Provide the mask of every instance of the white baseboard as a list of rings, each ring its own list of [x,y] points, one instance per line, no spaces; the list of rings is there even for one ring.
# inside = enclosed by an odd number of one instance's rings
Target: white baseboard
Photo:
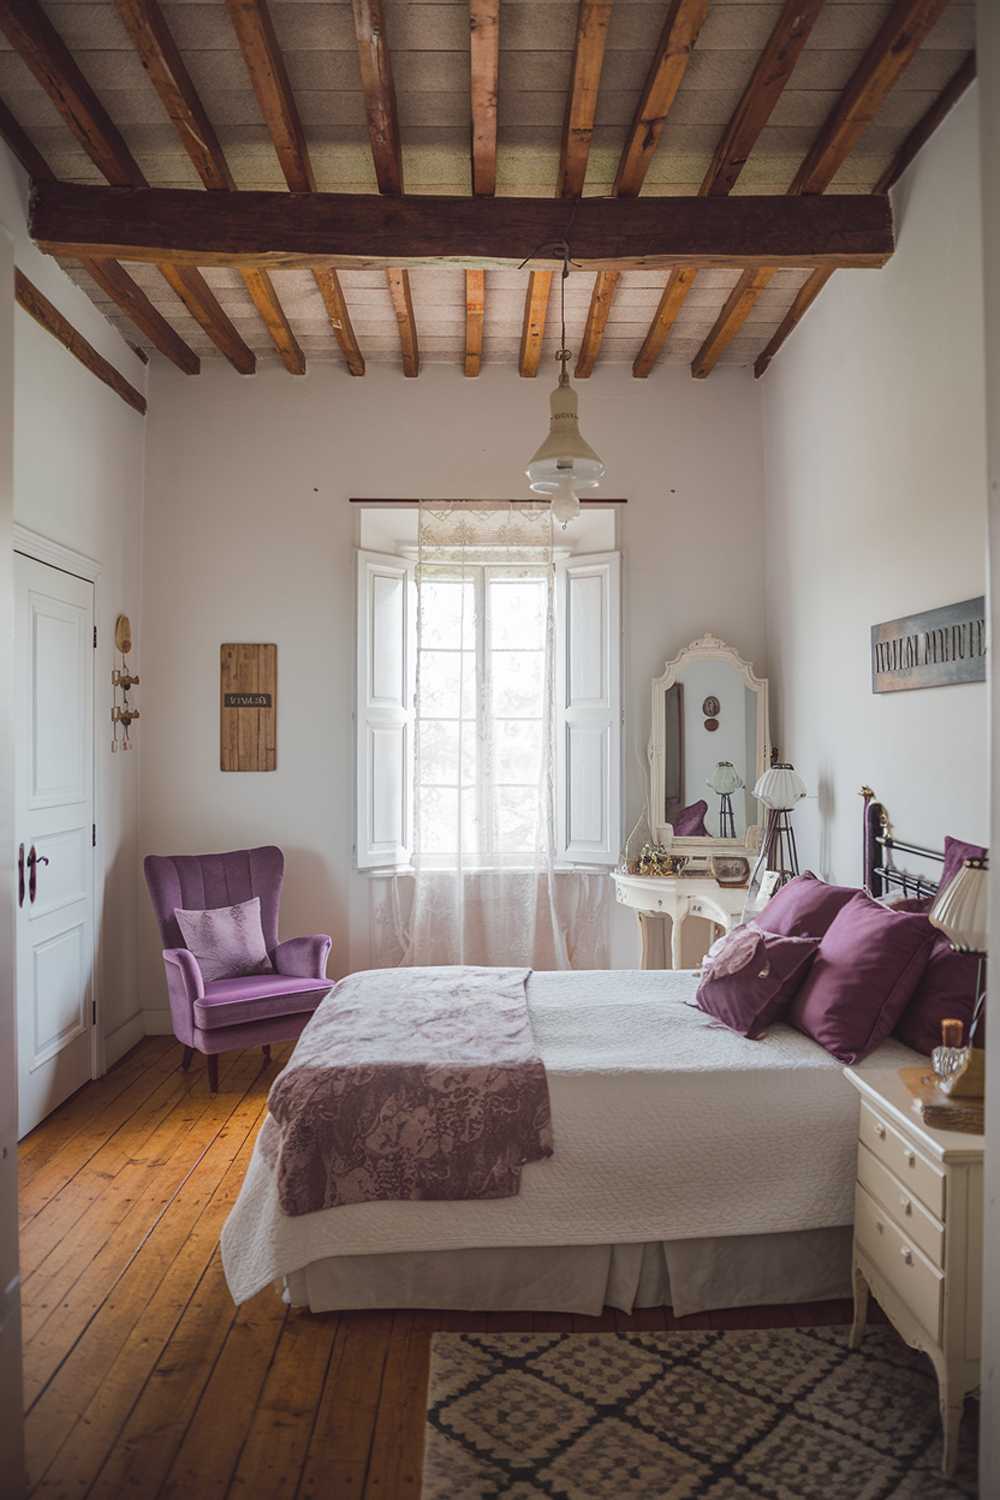
[[[142,1039],[148,1033],[144,1013],[140,1010],[106,1036],[104,1040],[104,1067],[109,1068]]]
[[[172,1035],[173,1031],[171,1013],[168,1007],[145,1009],[143,1015],[145,1022],[145,1035]]]

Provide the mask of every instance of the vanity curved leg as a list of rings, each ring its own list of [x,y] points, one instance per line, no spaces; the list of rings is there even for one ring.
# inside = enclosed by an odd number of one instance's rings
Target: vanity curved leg
[[[682,968],[682,937],[684,918],[684,913],[677,911],[672,915],[670,944],[671,950],[671,968],[675,970]]]
[[[653,960],[653,944],[652,919],[649,914],[642,912],[637,912],[637,918],[640,929],[641,945],[640,968],[645,971],[656,967]]]
[[[866,1325],[870,1291],[868,1284],[859,1266],[855,1265],[853,1271],[854,1318],[849,1338],[849,1346],[852,1350],[860,1347]]]

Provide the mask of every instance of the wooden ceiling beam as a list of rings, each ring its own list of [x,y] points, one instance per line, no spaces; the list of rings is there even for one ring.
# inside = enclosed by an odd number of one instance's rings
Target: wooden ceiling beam
[[[892,188],[976,77],[976,55],[970,52],[946,86],[904,140],[893,160],[880,177],[872,190],[873,194],[885,194]],[[800,289],[779,327],[753,365],[755,378],[763,376],[777,353],[821,292],[833,272],[816,270],[812,273]]]
[[[152,83],[205,187],[212,191],[235,190],[236,185],[216,133],[192,81],[157,0],[116,0],[118,12]],[[305,360],[267,272],[244,270],[241,274],[246,289],[289,373],[305,374]]]
[[[789,187],[789,196],[816,196],[826,190],[860,137],[934,25],[946,9],[949,0],[897,0],[832,109]],[[745,274],[728,300],[722,314],[690,366],[695,378],[705,378],[713,369],[721,353],[739,331],[762,292],[772,280],[769,272]]]
[[[787,0],[739,102],[717,146],[712,161],[699,188],[699,197],[725,196],[732,190],[792,73],[825,0]],[[674,270],[669,277],[643,346],[632,367],[637,379],[649,376],[668,338],[673,325],[696,278],[685,270]]]
[[[408,272],[399,268],[387,268],[386,273],[388,287],[399,330],[404,375],[413,378],[418,377],[420,368],[419,351]]]
[[[620,160],[612,192],[618,197],[633,198],[638,196],[657,147],[669,113],[686,71],[694,45],[707,12],[707,0],[673,0],[643,90]],[[589,378],[596,363],[620,277],[618,272],[598,273],[594,286],[581,349],[575,371],[577,378]]]
[[[574,55],[562,137],[558,189],[559,197],[572,198],[582,196],[596,116],[596,111],[613,0],[579,0]]]
[[[146,179],[125,141],[37,0],[4,0],[0,7],[0,27],[51,99],[78,141],[113,187],[147,188]],[[204,329],[240,373],[254,373],[255,359],[195,268],[186,269],[182,276],[175,274],[176,268],[160,265],[161,272],[172,288],[183,282],[187,292],[187,305]],[[90,259],[114,258],[92,253],[82,252]],[[169,258],[169,249],[165,249],[162,260]],[[205,316],[193,310],[197,306]]]
[[[268,130],[289,189],[293,193],[312,193],[317,186],[304,131],[266,0],[226,0],[227,8],[257,101]],[[351,375],[364,376],[365,366],[336,271],[330,267],[313,273],[336,338]],[[268,327],[273,340],[282,339],[279,351],[291,373],[302,373],[295,366],[305,361],[283,314],[281,322]],[[268,322],[268,307],[278,302],[271,284],[244,281],[261,316]]]
[[[540,360],[552,283],[554,273],[550,270],[533,270],[529,274],[518,366],[520,377],[531,378],[537,376]]]
[[[467,270],[465,278],[466,284],[466,312],[464,374],[468,377],[476,377],[480,372],[483,342],[485,311],[485,272],[481,270]]]
[[[18,304],[92,373],[142,416],[148,408],[145,397],[122,376],[115,366],[105,359],[24,274],[20,269],[15,268],[15,296]]]
[[[469,0],[470,50],[471,160],[473,194],[477,196],[491,196],[496,190],[500,0]]]
[[[561,256],[549,247],[563,239],[571,212],[574,264],[589,270],[622,270],[631,268],[804,266],[878,267],[888,260],[894,248],[891,209],[884,197],[840,194],[823,197],[737,196],[724,199],[650,196],[631,200],[586,197],[569,206],[561,199],[441,197],[419,194],[394,199],[371,194],[292,194],[260,191],[218,192],[172,188],[114,189],[96,185],[35,183],[31,203],[31,233],[48,253],[113,257],[150,262],[169,257],[179,264],[241,266],[267,269],[336,266],[373,267],[445,264],[482,268],[526,265],[536,271],[561,267]]]

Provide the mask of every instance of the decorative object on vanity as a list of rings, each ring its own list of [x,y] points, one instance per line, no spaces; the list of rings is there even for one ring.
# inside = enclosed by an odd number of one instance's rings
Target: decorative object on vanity
[[[226,643],[220,647],[220,769],[225,772],[263,772],[276,770],[276,720],[277,646],[273,644]]]
[[[331,985],[325,970],[333,942],[325,933],[278,942],[278,914],[285,859],[279,847],[265,847],[205,855],[147,856],[144,862],[145,878],[160,928],[173,1033],[184,1047],[184,1068],[189,1065],[193,1050],[207,1054],[211,1091],[218,1088],[218,1053],[261,1044],[268,1053],[271,1043],[295,1039]],[[213,980],[206,977],[194,952],[187,946],[177,913],[193,918],[206,911],[218,918],[220,909],[258,900],[259,918],[270,972]]]
[[[937,1375],[943,1432],[942,1470],[947,1477],[956,1471],[964,1396],[979,1385],[982,1269],[983,1138],[932,1127],[920,1121],[913,1111],[911,1090],[897,1069],[847,1069],[844,1074],[861,1096],[853,1258],[855,1315],[850,1347],[866,1349],[870,1335],[863,1339],[870,1288],[894,1327],[909,1345],[928,1354]]]
[[[986,681],[987,626],[984,595],[959,603],[882,623],[871,627],[872,692],[881,693]]]
[[[130,689],[140,684],[140,677],[130,672],[126,659],[133,649],[131,624],[128,615],[121,614],[117,617],[114,634],[116,648],[121,656],[121,666],[112,669],[113,702],[111,712],[113,731],[111,750],[116,753],[119,748],[128,751],[131,747],[130,727],[140,716],[139,710],[132,707],[129,698]],[[123,736],[119,742],[119,725]]]
[[[928,915],[931,924],[943,932],[956,952],[974,956],[977,960],[974,1008],[967,1036],[963,1036],[962,1019],[948,1018],[942,1021],[942,1045],[931,1056],[944,1093],[955,1096],[983,1097],[985,1088],[984,1054],[974,1046],[986,998],[983,976],[988,945],[988,916],[989,878],[988,861],[985,857],[965,859],[957,872],[941,889]],[[946,869],[950,851],[946,849]]]
[[[696,996],[697,1006],[739,1034],[757,1040],[781,1014],[796,993],[821,944],[817,939],[779,936],[764,931],[754,923],[746,923],[726,933],[712,944],[702,961],[701,980]]]
[[[662,845],[646,843],[640,853],[635,873],[640,875],[660,878],[680,874],[687,863],[685,856],[673,854]]]
[[[714,854],[709,857],[708,865],[710,873],[720,886],[746,888],[750,871],[749,861],[743,856],[731,856]]]
[[[934,1377],[922,1355],[908,1349],[891,1327],[872,1327],[859,1354],[847,1349],[843,1327],[596,1333],[435,1334],[431,1344],[422,1500],[460,1500],[464,1497],[567,1495],[624,1500],[625,1495],[703,1500],[741,1492],[764,1500],[805,1495],[831,1500],[857,1500],[860,1494],[966,1500],[975,1492],[976,1446],[971,1426],[962,1433],[959,1478],[953,1483],[936,1476],[938,1412]]]
[[[759,777],[754,787],[754,794],[767,808],[767,821],[758,863],[760,871],[767,869],[777,872],[779,886],[799,873],[796,842],[790,815],[797,803],[807,795],[805,785],[790,763],[783,762],[774,764]]]
[[[597,488],[606,471],[603,461],[583,438],[579,430],[577,414],[578,398],[570,384],[567,365],[572,355],[566,345],[565,291],[570,259],[569,246],[564,243],[560,246],[563,262],[560,281],[561,342],[556,356],[560,369],[557,386],[550,396],[550,433],[529,462],[526,471],[533,492],[551,497],[552,517],[564,527],[580,513],[579,491]]]
[[[736,770],[732,762],[727,760],[720,760],[705,784],[720,798],[719,817],[719,836],[735,838],[735,827],[732,800],[733,795],[744,787],[744,780]]]

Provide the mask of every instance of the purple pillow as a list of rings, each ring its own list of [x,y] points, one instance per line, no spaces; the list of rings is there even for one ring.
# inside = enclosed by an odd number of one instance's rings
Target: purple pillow
[[[701,837],[707,835],[704,819],[709,806],[705,800],[700,800],[679,810],[672,820],[673,832],[675,836]]]
[[[925,915],[896,912],[885,907],[860,890],[839,911],[825,934],[811,968],[784,1018],[845,1064],[860,1062],[894,1030],[922,977],[936,933]]]
[[[758,1039],[794,995],[819,947],[816,939],[777,936],[763,931],[752,922],[734,929],[716,941],[705,956],[702,966],[702,977],[696,996],[697,1006],[746,1038]]]
[[[980,860],[986,858],[988,852],[986,848],[974,845],[946,836],[944,842],[944,860],[940,884],[941,891],[954,878],[966,860],[975,859]]]
[[[925,970],[895,1030],[896,1037],[915,1050],[929,1056],[935,1047],[941,1044],[941,1020],[956,1017],[964,1023],[963,1040],[967,1042],[974,1008],[978,969],[977,956],[955,951],[943,933],[938,932],[933,940]],[[984,1020],[981,1016],[974,1044],[982,1047],[985,1037]]]
[[[174,913],[186,945],[196,958],[205,982],[273,972],[262,930],[260,897],[227,907],[201,910],[175,909]]]
[[[783,936],[822,939],[839,912],[857,893],[856,888],[837,886],[826,883],[808,871],[780,888],[756,917],[757,924],[767,932]]]

